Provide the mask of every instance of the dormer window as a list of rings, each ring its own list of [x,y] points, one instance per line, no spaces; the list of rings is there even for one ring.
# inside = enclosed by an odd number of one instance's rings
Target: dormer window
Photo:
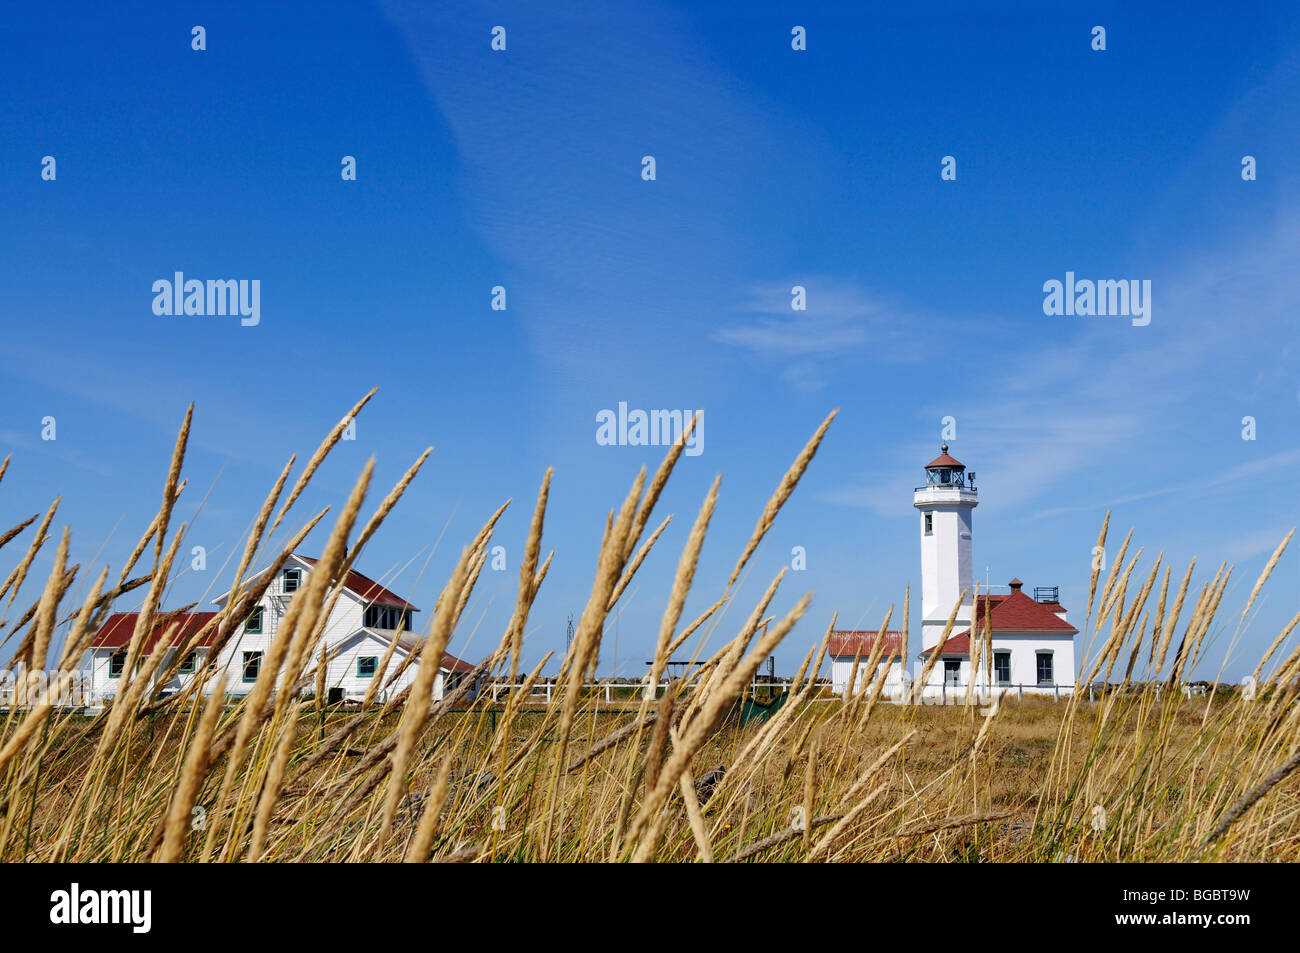
[[[285,570],[283,578],[283,593],[290,594],[298,591],[301,585],[302,575],[302,570],[299,568],[291,568]]]
[[[387,630],[396,630],[400,628],[406,631],[410,632],[410,611],[391,606],[372,605],[365,609],[363,624],[368,628]]]

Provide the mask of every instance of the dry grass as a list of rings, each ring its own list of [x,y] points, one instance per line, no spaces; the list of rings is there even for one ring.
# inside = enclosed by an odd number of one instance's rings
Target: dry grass
[[[1163,559],[1137,574],[1141,551],[1125,566],[1126,540],[1098,593],[1099,571],[1092,572],[1081,678],[1124,676],[1103,696],[945,707],[887,705],[879,679],[848,699],[825,700],[816,684],[827,636],[807,654],[787,703],[766,722],[740,726],[736,709],[759,665],[794,629],[806,630],[807,595],[780,619],[766,613],[784,578],[778,573],[736,631],[657,701],[641,700],[622,711],[580,690],[596,665],[606,620],[667,524],[645,534],[681,450],[675,447],[648,484],[643,470],[607,523],[590,594],[550,702],[539,708],[522,693],[496,706],[458,689],[432,703],[428,672],[461,624],[502,509],[467,543],[437,602],[421,648],[421,680],[381,706],[371,694],[359,712],[328,711],[298,692],[321,686],[322,634],[333,596],[327,580],[346,571],[415,476],[422,455],[358,532],[372,468],[367,465],[335,522],[316,572],[294,599],[251,692],[222,706],[195,690],[158,698],[147,679],[163,657],[156,651],[96,719],[37,704],[0,715],[0,859],[11,861],[608,861],[813,861],[1300,860],[1299,649],[1287,644],[1296,621],[1279,634],[1260,663],[1253,697],[1235,691],[1187,700],[1177,688],[1179,677],[1202,661],[1231,572],[1225,565],[1197,591],[1190,567],[1171,602],[1167,565],[1154,610],[1148,608]],[[79,566],[68,567],[66,530],[39,601],[0,631],[18,640],[15,660],[40,670],[62,635],[64,660],[78,656],[117,598],[146,584],[126,673],[159,614],[185,527],[172,528],[190,425],[188,413],[168,468],[160,509],[113,587],[103,571],[79,605],[68,601]],[[678,632],[719,490],[714,482],[687,537],[656,640],[655,675],[692,638],[700,646],[721,629],[747,565],[815,455],[832,413],[783,476],[711,608]],[[254,564],[278,565],[325,513],[304,520],[285,545],[270,547],[269,536],[285,518],[368,394],[321,443],[271,522],[293,466],[291,459],[260,509],[236,571],[231,598],[208,632],[222,645],[275,575],[246,576]],[[515,677],[529,613],[551,561],[540,559],[550,472],[537,497],[512,618],[479,671]],[[49,536],[56,499],[0,591],[11,602]],[[126,579],[152,542],[153,566],[146,577]],[[1250,593],[1253,603],[1289,540],[1287,536]],[[194,683],[220,687],[223,673],[209,666]],[[33,517],[0,536],[4,547],[37,520]]]

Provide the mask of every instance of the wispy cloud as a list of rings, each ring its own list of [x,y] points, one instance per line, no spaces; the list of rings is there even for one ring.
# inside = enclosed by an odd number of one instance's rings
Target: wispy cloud
[[[1300,450],[1292,450],[1257,460],[1249,461],[1227,469],[1214,476],[1166,484],[1151,490],[1112,499],[1040,510],[1033,514],[1033,518],[1046,518],[1073,512],[1118,506],[1153,498],[1171,495],[1177,495],[1184,499],[1190,499],[1205,495],[1214,490],[1229,488],[1256,478],[1261,474],[1283,470],[1300,461]]]
[[[1276,354],[1295,340],[1293,319],[1286,304],[1300,292],[1300,281],[1284,262],[1300,249],[1299,216],[1292,210],[1280,217],[1277,243],[1263,248],[1252,242],[1228,242],[1211,256],[1197,254],[1177,262],[1155,280],[1157,309],[1151,327],[1137,328],[1108,319],[1084,319],[1064,333],[1046,335],[1046,345],[1023,333],[1008,347],[1002,328],[982,341],[956,335],[943,353],[969,354],[946,387],[929,392],[925,416],[937,421],[946,413],[959,417],[963,430],[960,455],[983,461],[982,510],[1018,507],[1054,488],[1076,483],[1079,474],[1097,468],[1111,476],[1108,486],[1123,494],[1126,473],[1134,486],[1149,476],[1134,448],[1151,447],[1168,440],[1169,421],[1181,419],[1208,398],[1207,381],[1214,381],[1225,401],[1233,396],[1225,389],[1274,364]],[[894,466],[890,471],[871,472],[820,495],[825,502],[873,509],[883,515],[898,515],[898,499],[912,486],[912,469],[900,474]],[[1162,485],[1091,505],[1096,507],[1177,493],[1200,493],[1240,481],[1297,457],[1292,451],[1267,460],[1250,460],[1229,468],[1215,478]],[[883,452],[882,459],[916,461],[934,448],[911,441]],[[1085,503],[1035,512],[1039,518],[1089,508]]]
[[[46,453],[60,461],[81,470],[103,477],[113,477],[117,475],[113,470],[104,466],[85,453],[75,450],[65,449],[55,441],[45,441],[35,440],[12,430],[0,431],[0,449],[12,447],[31,453]],[[0,451],[0,459],[5,454]]]
[[[909,312],[899,300],[878,295],[852,281],[833,277],[819,277],[755,285],[746,290],[737,310],[744,315],[712,333],[711,340],[746,351],[754,358],[780,367],[783,380],[804,390],[824,385],[827,365],[830,361],[860,359],[867,353],[876,361],[901,361],[918,359],[922,352],[913,329],[921,316]],[[794,286],[804,287],[806,310],[796,311],[792,308]]]

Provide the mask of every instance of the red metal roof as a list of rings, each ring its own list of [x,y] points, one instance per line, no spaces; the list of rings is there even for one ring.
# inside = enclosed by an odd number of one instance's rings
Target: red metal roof
[[[418,611],[416,607],[389,590],[377,582],[358,572],[350,569],[344,582],[344,587],[356,593],[367,603],[392,606]],[[315,558],[299,556],[299,558],[313,566],[319,561]]]
[[[964,469],[964,465],[952,457],[947,453],[948,447],[947,443],[941,446],[941,454],[932,461],[926,465],[925,469],[939,468],[943,467]]]
[[[829,642],[828,654],[833,658],[853,658],[859,656],[864,660],[869,658],[880,634],[879,630],[833,630]],[[902,641],[902,632],[898,630],[886,630],[883,635],[885,642],[881,657],[888,659],[901,657]]]
[[[153,629],[145,638],[141,654],[148,654],[173,623],[180,621],[179,632],[172,638],[172,648],[177,646],[212,620],[218,614],[214,612],[194,612],[190,613],[163,613],[155,615]],[[113,613],[105,621],[90,643],[90,648],[115,648],[128,646],[137,624],[139,613]],[[198,644],[209,646],[217,633],[214,626]]]

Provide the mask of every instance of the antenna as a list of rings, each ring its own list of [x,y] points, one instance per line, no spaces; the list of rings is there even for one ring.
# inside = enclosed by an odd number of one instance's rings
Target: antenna
[[[566,651],[571,648],[574,634],[573,618],[572,613],[570,613],[567,620],[566,643]]]

